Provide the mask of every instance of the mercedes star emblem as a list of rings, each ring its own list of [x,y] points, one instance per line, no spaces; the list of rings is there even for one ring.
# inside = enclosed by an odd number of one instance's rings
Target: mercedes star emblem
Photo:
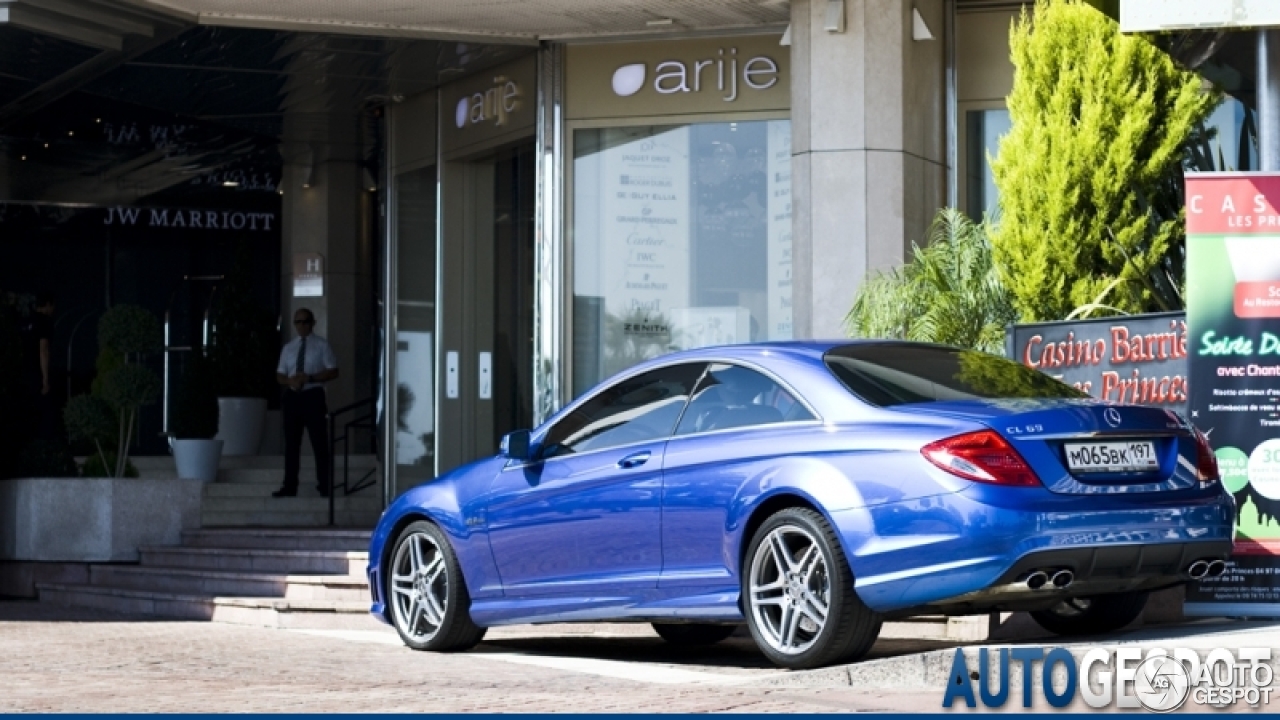
[[[1120,426],[1122,422],[1122,419],[1118,410],[1112,407],[1108,407],[1104,413],[1104,418],[1108,425],[1114,428]]]

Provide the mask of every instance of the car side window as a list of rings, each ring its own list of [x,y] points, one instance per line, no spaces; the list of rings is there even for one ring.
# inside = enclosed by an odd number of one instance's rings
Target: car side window
[[[687,363],[654,370],[620,382],[601,391],[557,423],[549,430],[543,442],[542,458],[588,451],[670,437],[691,392],[706,367],[705,363]]]
[[[695,390],[694,395],[676,431],[677,435],[815,419],[808,409],[778,383],[757,371],[736,365],[717,363],[710,366]]]

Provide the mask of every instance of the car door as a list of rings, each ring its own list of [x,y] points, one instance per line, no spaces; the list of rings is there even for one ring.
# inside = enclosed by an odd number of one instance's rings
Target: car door
[[[665,452],[662,521],[663,568],[660,588],[704,588],[708,591],[737,587],[737,554],[726,542],[729,507],[743,485],[771,470],[791,442],[812,431],[810,424],[818,422],[814,413],[792,393],[775,380],[754,369],[727,363],[712,363],[702,378]]]
[[[656,587],[662,561],[660,522],[663,451],[706,364],[683,363],[638,374],[604,388],[551,426],[535,443],[536,460],[522,465],[511,464],[495,479],[486,513],[491,545],[506,596],[588,593],[592,592],[627,592]]]

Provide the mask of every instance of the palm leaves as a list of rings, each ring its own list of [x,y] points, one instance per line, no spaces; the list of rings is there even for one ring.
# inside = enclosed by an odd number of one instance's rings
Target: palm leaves
[[[955,208],[943,208],[936,216],[929,230],[925,248],[913,244],[913,261],[904,267],[871,277],[860,289],[846,318],[846,326],[852,337],[893,338],[946,344],[998,353],[1003,351],[1006,326],[1018,320],[1011,299],[994,267],[985,225],[976,223]]]

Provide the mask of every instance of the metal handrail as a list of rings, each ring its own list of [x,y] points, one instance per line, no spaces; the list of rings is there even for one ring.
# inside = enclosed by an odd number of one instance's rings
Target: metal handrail
[[[367,429],[372,431],[372,438],[376,452],[377,443],[375,398],[370,397],[329,412],[327,416],[330,443],[329,470],[329,526],[335,526],[335,502],[338,486],[335,475],[337,446],[340,441],[343,446],[343,456],[344,464],[342,486],[344,497],[377,484],[376,474],[378,469],[376,465],[352,484],[349,477],[350,451],[350,440],[354,429]],[[336,433],[337,420],[339,416],[352,413],[368,406],[368,411],[346,422],[342,436],[338,437]]]

